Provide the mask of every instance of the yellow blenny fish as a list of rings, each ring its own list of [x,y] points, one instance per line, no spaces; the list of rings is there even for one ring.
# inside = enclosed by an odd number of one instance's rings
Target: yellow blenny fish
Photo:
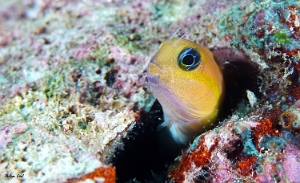
[[[216,60],[212,53],[206,48],[200,45],[185,39],[173,37],[160,44],[158,51],[151,60],[149,64],[147,74],[148,82],[154,95],[158,100],[162,106],[164,114],[164,123],[161,125],[168,127],[174,140],[178,143],[184,143],[188,141],[212,127],[216,120],[223,97],[224,93],[224,85],[222,73]]]

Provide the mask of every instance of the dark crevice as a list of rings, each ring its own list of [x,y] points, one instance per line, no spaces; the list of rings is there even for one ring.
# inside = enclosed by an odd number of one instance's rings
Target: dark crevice
[[[107,72],[105,76],[105,78],[107,86],[112,87],[115,81],[116,75],[117,77],[118,71],[116,70],[110,70],[112,71]]]
[[[239,139],[232,142],[232,148],[228,149],[225,149],[225,154],[226,152],[227,157],[233,164],[237,162],[240,159],[238,159],[242,154],[242,150],[243,152],[244,147],[243,143],[241,139]]]
[[[261,93],[259,91],[259,87],[260,85],[258,77],[260,73],[260,70],[258,65],[250,60],[250,58],[244,54],[238,53],[232,50],[226,49],[224,50],[216,50],[212,51],[217,58],[221,65],[223,75],[225,84],[225,94],[220,116],[219,120],[222,120],[232,115],[233,111],[237,108],[237,105],[243,101],[248,101],[247,94],[246,90],[253,92],[258,100],[261,96]]]
[[[169,166],[173,163],[174,159],[180,154],[181,147],[174,142],[167,140],[170,138],[164,129],[160,130],[157,129],[162,120],[163,113],[160,104],[156,101],[149,113],[143,113],[136,125],[126,138],[123,139],[124,146],[123,149],[117,149],[114,158],[111,159],[111,163],[116,167],[117,177],[117,183],[134,182],[141,182],[146,183],[163,182],[166,178]]]

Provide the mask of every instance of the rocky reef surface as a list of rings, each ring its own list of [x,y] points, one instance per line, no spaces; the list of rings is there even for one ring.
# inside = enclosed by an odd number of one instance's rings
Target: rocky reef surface
[[[300,100],[300,66],[299,62],[300,12],[300,2],[291,0],[245,0],[237,2],[229,0],[214,1],[196,0],[182,1],[174,0],[170,1],[110,0],[105,1],[55,0],[14,0],[8,1],[0,0],[0,160],[1,180],[8,182],[117,182],[278,182],[300,182]],[[169,38],[180,26],[178,37],[188,32],[186,38],[210,48],[222,64],[227,88],[223,114],[217,127],[199,136],[189,145],[182,147],[167,141],[156,128],[163,120],[161,108],[152,95],[146,81],[146,71],[148,63],[161,42]]]

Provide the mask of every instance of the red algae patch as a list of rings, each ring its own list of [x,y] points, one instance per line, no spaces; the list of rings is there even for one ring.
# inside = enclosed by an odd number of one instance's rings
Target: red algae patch
[[[215,149],[215,148],[218,144],[218,139],[215,140],[213,145],[208,149],[206,145],[205,144],[205,136],[202,136],[199,140],[197,145],[194,150],[192,150],[183,155],[179,164],[175,170],[168,175],[169,178],[172,178],[173,181],[177,183],[183,182],[186,178],[185,176],[185,172],[189,172],[196,167],[204,166],[208,164],[210,160],[212,153]]]
[[[249,176],[250,175],[254,172],[255,172],[255,170],[254,165],[257,159],[257,157],[253,156],[248,157],[244,156],[245,157],[240,158],[239,162],[236,164],[236,168],[237,168],[241,175],[245,176]],[[256,175],[252,176],[255,177],[255,176]]]
[[[278,129],[275,128],[275,125],[274,120],[270,119],[272,118],[266,118],[268,119],[264,119],[258,122],[256,126],[251,129],[253,135],[252,136],[254,143],[257,149],[259,149],[259,141],[263,136],[268,135],[272,135],[279,136],[281,134]]]
[[[114,168],[109,166],[105,167],[101,167],[94,170],[93,172],[83,175],[79,178],[68,179],[67,182],[68,183],[77,183],[85,181],[89,181],[105,183],[115,183],[116,181],[116,172]]]

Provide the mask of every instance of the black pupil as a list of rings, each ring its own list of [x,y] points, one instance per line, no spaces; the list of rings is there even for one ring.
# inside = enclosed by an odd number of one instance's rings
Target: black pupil
[[[194,57],[193,56],[189,54],[190,55],[187,55],[183,58],[182,63],[186,65],[192,65],[194,62]]]
[[[192,70],[196,68],[200,63],[201,59],[201,56],[197,50],[193,48],[186,48],[179,54],[178,61],[179,67],[180,67],[185,70]]]

